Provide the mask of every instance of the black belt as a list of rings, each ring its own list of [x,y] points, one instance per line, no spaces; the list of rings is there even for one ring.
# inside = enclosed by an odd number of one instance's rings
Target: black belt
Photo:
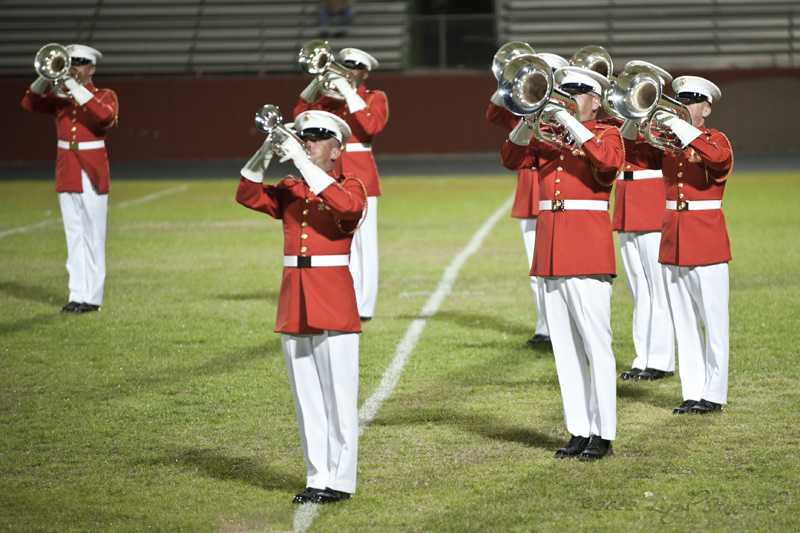
[[[623,175],[623,179],[626,180],[633,180],[633,171],[624,171]]]
[[[297,268],[311,268],[311,256],[298,256],[297,259]]]

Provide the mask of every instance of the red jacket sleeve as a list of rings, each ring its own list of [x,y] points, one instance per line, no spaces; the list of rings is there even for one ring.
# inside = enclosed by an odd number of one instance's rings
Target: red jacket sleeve
[[[243,177],[242,176],[236,195],[236,201],[242,205],[249,208],[269,215],[277,219],[282,219],[283,215],[281,197],[282,199],[283,189],[274,185],[267,185],[253,182]]]

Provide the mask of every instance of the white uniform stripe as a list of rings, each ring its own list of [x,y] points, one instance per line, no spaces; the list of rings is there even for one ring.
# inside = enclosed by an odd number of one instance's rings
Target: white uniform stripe
[[[473,236],[470,242],[461,253],[455,257],[443,275],[434,294],[430,297],[417,318],[412,321],[403,338],[397,346],[394,358],[384,373],[381,381],[375,391],[364,403],[359,411],[359,436],[361,436],[384,402],[393,392],[411,353],[416,345],[428,319],[434,316],[443,301],[451,292],[460,270],[468,258],[480,248],[483,240],[492,228],[512,206],[514,197],[512,196],[497,209]],[[320,505],[302,505],[294,513],[293,528],[294,533],[305,533],[320,511]]]

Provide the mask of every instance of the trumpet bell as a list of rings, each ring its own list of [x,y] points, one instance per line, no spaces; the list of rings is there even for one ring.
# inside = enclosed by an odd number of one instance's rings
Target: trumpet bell
[[[51,81],[59,79],[67,75],[71,67],[69,54],[65,46],[56,43],[49,43],[40,48],[35,57],[34,64],[34,68],[39,75]]]
[[[658,104],[662,96],[662,89],[660,79],[654,70],[646,66],[634,65],[621,72],[604,101],[609,106],[606,110],[625,119],[641,120],[651,114]]]
[[[610,55],[602,46],[596,45],[588,45],[581,48],[575,52],[569,61],[570,65],[581,67],[597,72],[610,80],[613,79],[613,61]]]
[[[282,123],[283,119],[280,109],[274,105],[265,105],[255,114],[255,125],[258,130],[265,133],[270,134],[274,131],[277,126]]]
[[[540,110],[548,101],[554,89],[554,83],[551,69],[545,61],[531,55],[521,55],[511,59],[506,62],[498,80],[498,93],[505,107],[514,114],[520,116],[525,116],[533,114]]]
[[[499,80],[506,63],[510,60],[521,55],[531,55],[535,54],[534,49],[527,43],[519,41],[512,41],[500,47],[494,56],[492,66],[492,71],[496,79]]]
[[[329,45],[326,41],[317,39],[310,41],[300,49],[298,59],[299,65],[304,72],[311,75],[315,75],[322,74],[328,67],[333,59]]]

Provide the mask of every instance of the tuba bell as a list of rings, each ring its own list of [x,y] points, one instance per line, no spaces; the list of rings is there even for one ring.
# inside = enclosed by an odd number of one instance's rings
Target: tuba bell
[[[305,143],[290,128],[283,124],[283,118],[280,109],[274,105],[268,104],[259,109],[255,116],[255,125],[258,130],[266,133],[272,151],[276,154],[281,157],[285,155],[280,146],[286,139],[292,138],[302,145],[305,151]]]
[[[577,50],[569,60],[569,65],[585,68],[596,72],[602,75],[611,81],[614,79],[613,70],[613,61],[610,55],[602,46],[596,45],[588,45]]]
[[[575,143],[567,137],[569,132],[555,118],[555,112],[562,109],[579,119],[579,112],[576,101],[568,94],[555,86],[551,67],[543,59],[530,55],[519,55],[506,61],[498,80],[498,93],[505,107],[514,114],[532,122],[534,135],[539,139],[557,147],[570,147]]]
[[[493,57],[492,71],[496,79],[499,80],[506,63],[512,59],[521,55],[531,55],[535,54],[534,49],[527,43],[519,41],[512,41],[500,47]]]
[[[662,150],[681,153],[686,150],[664,122],[666,116],[672,116],[691,124],[691,116],[683,104],[663,94],[662,80],[654,70],[644,65],[631,65],[621,73],[608,93],[607,105],[619,116],[623,119],[637,122],[641,132],[648,143]]]
[[[299,50],[298,62],[302,70],[306,73],[317,77],[318,88],[322,94],[335,99],[344,100],[344,95],[331,83],[334,77],[344,78],[354,90],[358,87],[355,78],[347,68],[334,60],[329,45],[327,41],[317,39],[310,41]]]

